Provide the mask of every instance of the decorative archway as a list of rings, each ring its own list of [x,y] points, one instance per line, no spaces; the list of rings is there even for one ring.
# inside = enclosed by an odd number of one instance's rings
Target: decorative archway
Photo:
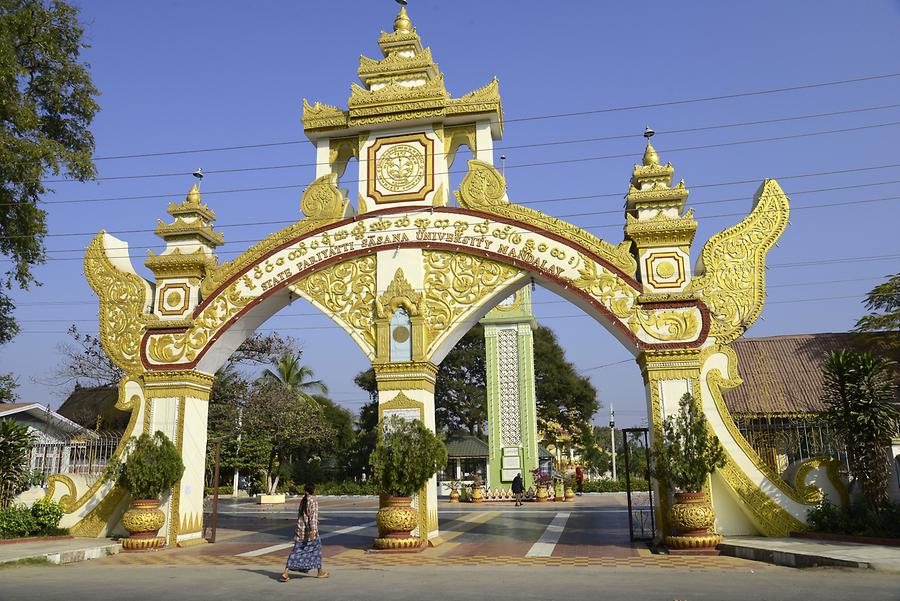
[[[307,102],[303,124],[318,153],[317,177],[302,195],[303,218],[266,238],[229,263],[219,264],[213,250],[223,239],[212,227],[216,214],[201,201],[199,187],[193,187],[184,202],[167,208],[176,221],[157,227],[168,247],[146,262],[157,278],[153,284],[136,274],[128,257],[127,244],[101,231],[86,251],[85,274],[100,300],[100,338],[111,359],[124,370],[117,407],[132,412],[125,438],[161,429],[174,440],[186,463],[186,472],[165,503],[167,542],[182,545],[201,540],[207,405],[213,374],[248,335],[298,295],[330,317],[354,339],[375,367],[382,412],[417,410],[426,425],[434,429],[434,385],[437,366],[461,336],[493,307],[530,279],[548,288],[589,313],[635,355],[644,376],[653,436],[685,391],[694,393],[729,456],[728,464],[709,482],[720,532],[782,534],[799,527],[819,491],[803,484],[798,492],[770,470],[741,436],[722,401],[721,388],[740,384],[735,356],[728,346],[758,318],[765,298],[765,256],[788,224],[788,200],[774,180],[766,180],[757,191],[753,210],[742,222],[713,236],[702,248],[696,270],[690,269],[690,250],[697,225],[691,211],[683,212],[688,192],[683,182],[672,186],[673,166],[661,163],[651,143],[633,172],[627,197],[624,241],[613,245],[567,222],[509,201],[505,180],[493,165],[492,141],[501,136],[502,118],[497,82],[453,100],[402,10],[393,33],[382,34],[383,61],[362,60],[359,75],[367,87],[354,86],[348,111]],[[62,500],[66,524],[78,535],[102,535],[115,528],[126,500],[124,492],[101,480],[88,487],[63,475],[52,477],[48,496]],[[435,479],[419,494],[420,534],[429,539],[438,535]],[[475,155],[450,207],[447,172],[456,151],[464,143]],[[350,156],[359,158],[358,203],[354,209],[339,182]],[[664,523],[666,503],[660,503],[658,518]]]

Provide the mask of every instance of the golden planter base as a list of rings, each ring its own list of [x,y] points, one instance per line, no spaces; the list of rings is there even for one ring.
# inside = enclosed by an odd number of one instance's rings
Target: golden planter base
[[[165,537],[154,537],[152,538],[126,538],[121,540],[123,550],[128,551],[148,551],[163,548],[165,545]]]
[[[722,536],[717,534],[708,534],[710,535],[692,536],[682,536],[674,535],[666,537],[666,545],[671,549],[681,550],[688,549],[713,549],[722,542]]]
[[[425,549],[423,542],[420,538],[403,538],[379,537],[374,539],[374,549],[370,550],[376,552],[419,552]]]

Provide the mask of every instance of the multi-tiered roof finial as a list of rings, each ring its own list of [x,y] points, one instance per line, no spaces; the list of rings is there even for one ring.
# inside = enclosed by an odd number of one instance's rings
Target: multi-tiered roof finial
[[[412,25],[407,13],[406,6],[401,6],[400,10],[394,22],[394,33],[410,33],[412,30]]]

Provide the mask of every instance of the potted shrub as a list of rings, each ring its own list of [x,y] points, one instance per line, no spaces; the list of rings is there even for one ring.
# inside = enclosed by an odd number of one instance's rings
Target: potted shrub
[[[461,483],[456,480],[450,484],[449,489],[450,487],[449,502],[452,503],[460,503],[460,493]]]
[[[485,501],[484,481],[477,473],[473,478],[472,484],[471,501],[475,503],[481,503]]]
[[[679,401],[679,412],[664,421],[662,440],[656,441],[652,455],[652,473],[660,482],[665,482],[674,489],[675,502],[670,511],[670,521],[677,534],[665,537],[667,546],[673,549],[711,549],[721,542],[721,535],[709,532],[715,521],[715,513],[703,489],[711,473],[725,465],[726,457],[718,438],[709,432],[706,421],[692,395],[686,393]]]
[[[131,536],[122,541],[123,549],[135,551],[155,549],[164,545],[165,539],[156,535],[165,522],[165,515],[159,508],[161,495],[172,488],[181,478],[184,471],[184,465],[180,454],[169,438],[158,430],[154,435],[144,434],[129,441],[125,454],[125,459],[115,464],[109,474],[115,478],[116,484],[129,492],[132,499],[130,509],[123,514],[122,523]]]
[[[379,431],[379,438],[370,459],[376,481],[382,496],[382,506],[375,517],[380,532],[374,543],[375,549],[406,550],[420,550],[422,545],[422,539],[411,536],[411,531],[419,525],[417,511],[411,506],[412,496],[418,493],[431,477],[447,463],[447,451],[444,443],[419,420],[408,421],[397,416],[392,416],[385,419]]]
[[[540,468],[532,469],[532,474],[536,489],[535,498],[536,502],[546,502],[549,500],[548,487],[550,483],[550,475],[546,473]]]
[[[575,479],[574,475],[567,475],[564,480],[564,499],[562,500],[569,502],[574,501],[575,497]]]

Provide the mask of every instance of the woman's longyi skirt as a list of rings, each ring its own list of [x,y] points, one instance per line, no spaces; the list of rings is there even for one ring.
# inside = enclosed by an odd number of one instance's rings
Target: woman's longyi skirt
[[[322,565],[322,544],[320,538],[309,541],[298,541],[294,543],[293,549],[288,557],[286,566],[288,570],[305,572],[314,569],[320,569]]]

